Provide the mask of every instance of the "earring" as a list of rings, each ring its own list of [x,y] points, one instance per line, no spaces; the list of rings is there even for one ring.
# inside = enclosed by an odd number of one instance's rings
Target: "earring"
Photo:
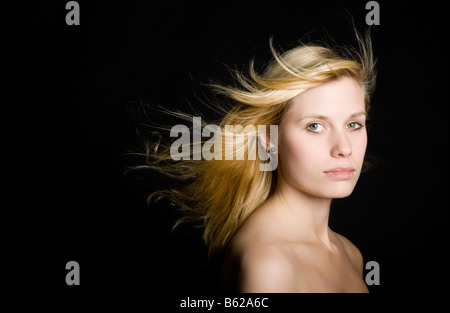
[[[275,152],[275,148],[271,148],[269,153],[274,153]]]

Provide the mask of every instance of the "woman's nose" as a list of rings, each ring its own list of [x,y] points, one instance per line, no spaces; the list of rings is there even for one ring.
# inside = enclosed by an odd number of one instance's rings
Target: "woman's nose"
[[[349,139],[346,133],[344,132],[337,132],[339,133],[335,133],[331,140],[332,147],[331,151],[331,155],[334,157],[339,158],[347,157],[351,155],[352,153],[352,147]]]

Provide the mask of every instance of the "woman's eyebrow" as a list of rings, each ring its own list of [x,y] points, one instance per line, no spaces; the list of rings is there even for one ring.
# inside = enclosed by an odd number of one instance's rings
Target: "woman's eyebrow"
[[[325,120],[329,120],[329,117],[325,116],[326,115],[316,114],[309,114],[300,118],[298,121],[308,118],[320,119]],[[353,118],[360,116],[365,116],[367,119],[367,114],[365,111],[361,111],[350,115],[349,117],[350,119]]]
[[[351,115],[350,118],[358,117],[359,116],[363,116],[367,118],[367,113],[364,111],[360,111],[362,112],[358,112]]]
[[[306,115],[300,118],[299,121],[304,119],[311,118],[317,119],[328,120],[328,117],[323,115],[315,114],[308,114],[310,115]]]

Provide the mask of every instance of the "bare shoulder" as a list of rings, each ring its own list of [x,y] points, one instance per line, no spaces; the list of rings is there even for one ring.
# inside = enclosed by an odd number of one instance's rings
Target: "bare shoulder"
[[[242,253],[240,259],[239,282],[239,292],[259,292],[263,293],[278,292],[288,292],[295,288],[296,276],[295,266],[286,249],[276,244],[257,244]]]
[[[360,275],[364,274],[363,273],[363,257],[359,249],[348,239],[344,236],[334,232],[334,233],[339,240],[342,244],[346,252],[350,258],[354,266]]]

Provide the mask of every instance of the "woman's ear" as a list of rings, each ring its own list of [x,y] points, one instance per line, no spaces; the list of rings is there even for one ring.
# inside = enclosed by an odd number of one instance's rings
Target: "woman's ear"
[[[261,145],[265,150],[268,153],[272,153],[272,154],[277,152],[277,144],[274,144],[272,141],[276,142],[278,139],[277,133],[274,137],[273,130],[273,126],[271,126],[270,137],[269,134],[266,130],[266,126],[265,125],[261,128],[260,129],[261,126],[258,127],[258,139]]]
[[[270,125],[270,136],[266,129],[266,125],[258,125],[258,145],[260,145],[259,149],[261,148],[264,152],[259,154],[261,159],[265,161],[265,160],[269,159],[269,162],[260,164],[260,171],[273,171],[277,169],[278,163],[278,125]]]

